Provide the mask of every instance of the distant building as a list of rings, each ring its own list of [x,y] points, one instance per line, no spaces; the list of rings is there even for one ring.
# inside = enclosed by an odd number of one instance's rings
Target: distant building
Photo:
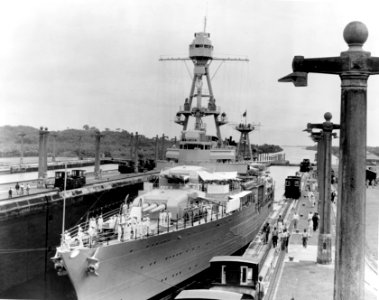
[[[366,159],[367,165],[379,165],[379,156],[375,154],[368,152],[367,151]]]

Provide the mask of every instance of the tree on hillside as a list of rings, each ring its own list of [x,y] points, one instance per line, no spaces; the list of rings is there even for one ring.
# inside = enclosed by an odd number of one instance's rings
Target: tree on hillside
[[[83,129],[87,131],[90,129],[90,126],[87,124],[83,126]]]

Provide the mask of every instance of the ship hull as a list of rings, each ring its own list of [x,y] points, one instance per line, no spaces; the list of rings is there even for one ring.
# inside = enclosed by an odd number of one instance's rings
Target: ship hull
[[[62,217],[63,201],[58,196],[59,200],[54,201],[53,197],[42,196],[40,198],[45,199],[40,206],[34,206],[24,211],[20,209],[11,215],[4,215],[3,210],[0,215],[0,237],[2,249],[16,249],[13,251],[3,251],[0,255],[0,298],[8,298],[10,293],[14,293],[12,289],[24,290],[23,284],[29,281],[47,277],[48,280],[54,280],[58,281],[55,273],[45,273],[54,270],[49,258],[55,255],[55,247],[60,241],[60,235],[62,228]],[[131,186],[116,188],[106,192],[106,198],[103,190],[92,194],[74,197],[70,197],[66,199],[66,227],[74,226],[81,217],[85,216],[89,209],[100,213],[100,207],[109,206],[110,208],[119,206],[124,199],[126,194],[135,195],[138,190],[142,188],[142,183]],[[38,298],[38,294],[35,294],[33,290],[27,297]],[[17,293],[17,298],[24,298],[24,293]]]
[[[97,276],[87,274],[86,270],[88,266],[87,258],[95,254],[96,249],[82,249],[76,257],[70,259],[70,252],[62,254],[68,273],[76,291],[78,299],[147,299],[165,291],[208,268],[210,259],[216,255],[226,255],[234,253],[250,242],[256,235],[258,231],[272,209],[271,203],[266,203],[257,213],[255,204],[218,220],[188,228],[159,235],[144,239],[115,244],[98,248],[96,256],[100,263]]]

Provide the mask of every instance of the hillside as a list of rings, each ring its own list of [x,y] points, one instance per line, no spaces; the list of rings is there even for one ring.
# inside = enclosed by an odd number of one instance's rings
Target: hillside
[[[88,128],[83,130],[75,129],[69,129],[61,131],[51,131],[48,137],[48,150],[50,156],[53,151],[54,135],[56,135],[56,156],[76,157],[94,157],[95,149],[95,128]],[[25,134],[24,139],[24,156],[38,156],[39,129],[27,126],[2,126],[0,129],[0,157],[12,157],[20,155],[21,143],[20,133]],[[130,147],[131,133],[124,131],[113,131],[108,130],[100,132],[103,136],[101,140],[101,152],[107,157],[121,157],[128,158],[130,154]],[[140,135],[139,140],[140,150],[141,154],[147,157],[154,157],[155,141]],[[166,142],[168,147],[171,143]]]
[[[56,135],[56,156],[75,157],[94,157],[95,153],[95,132],[96,128],[86,125],[81,129],[68,129],[61,131],[51,131],[48,137],[48,152],[50,157],[53,151],[54,137]],[[20,134],[25,134],[24,139],[24,156],[38,156],[39,129],[28,126],[18,126],[0,126],[0,157],[15,157],[20,156],[21,144],[21,138]],[[101,139],[101,151],[105,157],[124,158],[130,158],[130,153],[131,133],[124,130],[107,130],[100,132],[103,136]],[[155,158],[155,138],[151,139],[139,134],[139,154],[145,158]],[[269,145],[265,144],[260,146],[256,145],[252,146],[255,152],[262,153],[273,153],[283,151],[278,145]],[[165,148],[173,145],[174,141],[173,139],[166,140],[164,146]],[[159,143],[159,149],[161,149],[161,137]]]

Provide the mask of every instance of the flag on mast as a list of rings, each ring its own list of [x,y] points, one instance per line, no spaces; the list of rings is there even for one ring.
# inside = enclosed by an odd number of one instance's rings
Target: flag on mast
[[[247,110],[245,110],[244,114],[243,112],[243,117],[246,117],[247,114]]]

